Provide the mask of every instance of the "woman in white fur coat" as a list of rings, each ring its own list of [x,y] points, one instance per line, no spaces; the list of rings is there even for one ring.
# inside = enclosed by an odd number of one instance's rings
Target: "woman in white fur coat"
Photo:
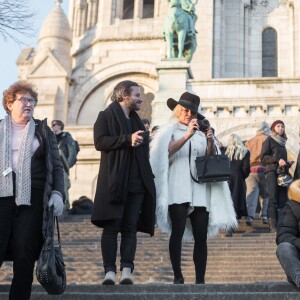
[[[167,101],[168,107],[173,111],[172,122],[161,127],[151,143],[150,156],[150,161],[155,178],[157,197],[157,206],[156,215],[158,227],[164,232],[170,234],[169,248],[170,258],[174,274],[174,284],[184,284],[184,279],[181,269],[181,258],[182,238],[195,240],[193,257],[196,275],[195,284],[204,284],[207,258],[207,236],[214,236],[222,229],[236,227],[237,223],[227,182],[220,182],[205,184],[200,184],[193,181],[190,172],[196,177],[195,157],[205,155],[206,149],[208,154],[215,151],[214,140],[212,130],[208,129],[204,134],[200,129],[197,119],[205,119],[198,111],[200,100],[198,96],[186,92],[181,95],[179,102],[171,98]],[[191,146],[191,160],[189,165],[189,150]]]

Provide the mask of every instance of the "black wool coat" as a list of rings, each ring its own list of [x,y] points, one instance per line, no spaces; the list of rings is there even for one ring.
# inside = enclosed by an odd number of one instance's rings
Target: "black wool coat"
[[[247,216],[246,195],[246,189],[245,178],[247,178],[250,172],[250,152],[248,151],[242,160],[238,160],[234,159],[230,162],[230,166],[231,174],[229,184],[230,189],[235,210],[236,214],[239,220],[243,216]]]
[[[154,234],[156,199],[156,193],[153,175],[149,160],[149,143],[148,138],[141,146],[133,148],[131,145],[131,133],[126,130],[126,118],[119,104],[115,103],[111,103],[105,110],[100,112],[94,126],[94,142],[96,150],[101,151],[101,158],[93,210],[91,220],[93,224],[99,227],[104,227],[108,221],[115,219],[121,219],[123,216],[123,212],[128,193],[127,189],[130,169],[130,163],[134,154],[138,164],[141,178],[146,189],[146,193],[138,224],[138,231],[148,233],[153,236]],[[130,115],[133,133],[139,130],[145,130],[144,126],[136,112],[132,111]]]
[[[296,166],[294,174],[294,178],[293,178],[294,180],[299,179],[300,179],[300,152],[299,152],[296,163]]]
[[[277,232],[276,243],[279,244],[283,242],[287,242],[295,246],[300,253],[300,204],[297,202],[292,200],[288,200],[279,218],[277,228]]]

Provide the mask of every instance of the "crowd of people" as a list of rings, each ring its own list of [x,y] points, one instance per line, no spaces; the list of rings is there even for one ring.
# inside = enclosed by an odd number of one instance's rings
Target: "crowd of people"
[[[154,236],[156,225],[161,231],[169,234],[169,256],[174,275],[174,284],[184,284],[181,262],[182,243],[186,240],[194,240],[193,258],[195,270],[195,284],[205,284],[207,257],[207,238],[217,235],[222,229],[231,238],[240,219],[244,217],[247,225],[252,226],[260,203],[260,216],[263,224],[269,224],[270,232],[277,232],[277,255],[289,281],[300,287],[300,185],[299,172],[300,156],[297,161],[293,182],[290,186],[289,171],[294,162],[287,158],[285,123],[281,120],[276,120],[270,126],[265,122],[261,123],[255,135],[244,143],[237,134],[231,134],[225,146],[216,138],[214,128],[202,126],[205,117],[201,111],[199,96],[185,91],[178,100],[169,97],[165,105],[172,111],[170,123],[151,127],[149,120],[140,118],[138,114],[142,104],[141,89],[137,82],[126,80],[118,83],[113,90],[110,105],[99,114],[93,128],[95,149],[101,152],[98,181],[94,201],[84,196],[75,201],[71,210],[68,194],[70,185],[69,170],[76,162],[78,147],[70,133],[64,131],[64,123],[60,120],[52,120],[50,129],[45,121],[33,118],[34,109],[38,102],[38,95],[31,84],[22,81],[12,84],[3,94],[3,106],[7,114],[0,124],[0,166],[2,175],[0,181],[0,267],[5,260],[13,260],[13,276],[9,296],[10,300],[30,299],[34,265],[42,247],[45,228],[45,214],[48,207],[53,207],[55,216],[61,215],[65,209],[72,214],[91,213],[91,222],[102,229],[101,248],[105,276],[102,282],[105,286],[116,284],[118,239],[120,233],[120,284],[133,284],[132,275],[137,244],[137,231]],[[228,157],[231,173],[229,181],[197,182],[196,158],[223,153]]]

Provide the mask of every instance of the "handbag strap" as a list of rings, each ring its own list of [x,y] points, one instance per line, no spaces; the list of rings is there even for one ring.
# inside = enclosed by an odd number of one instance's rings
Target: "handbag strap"
[[[54,218],[53,211],[53,206],[49,208],[48,207],[48,212],[47,229],[47,234],[48,236],[51,235],[51,237],[54,241],[54,237],[55,225],[56,223],[57,235],[57,239],[59,247],[61,245],[60,234],[58,218],[56,215]]]
[[[58,216],[54,217],[54,223],[56,223],[57,232],[57,236],[59,248],[61,246],[60,233],[59,226],[58,217],[56,217]]]
[[[200,183],[199,180],[196,179],[193,175],[191,171],[191,141],[189,144],[189,162],[190,174],[194,182],[195,181],[196,183]],[[205,165],[206,167],[206,163],[205,161]]]

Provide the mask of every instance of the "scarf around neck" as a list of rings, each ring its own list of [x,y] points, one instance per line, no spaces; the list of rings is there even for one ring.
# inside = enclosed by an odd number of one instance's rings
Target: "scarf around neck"
[[[31,205],[31,155],[32,147],[35,131],[35,123],[33,119],[29,119],[31,120],[26,124],[20,147],[19,152],[18,170],[16,172],[16,180],[15,201],[17,206],[22,205]],[[14,195],[13,184],[12,159],[12,151],[11,147],[12,141],[12,120],[10,115],[6,115],[4,119],[0,124],[0,197],[8,197]]]
[[[271,132],[270,136],[272,136],[270,137],[276,141],[276,142],[282,146],[285,146],[286,142],[286,140],[275,132]]]

